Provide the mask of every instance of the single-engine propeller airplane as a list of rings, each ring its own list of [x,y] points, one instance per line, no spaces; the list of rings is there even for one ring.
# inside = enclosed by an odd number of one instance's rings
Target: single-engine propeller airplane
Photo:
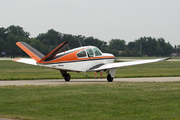
[[[65,80],[66,81],[70,81],[71,77],[67,72],[69,71],[76,72],[82,72],[86,75],[84,72],[97,71],[95,72],[103,71],[107,71],[108,73],[107,78],[108,82],[112,82],[116,72],[116,68],[128,66],[143,64],[156,62],[163,61],[170,59],[170,58],[153,59],[147,60],[142,60],[127,62],[119,62],[113,63],[115,58],[114,55],[107,53],[102,53],[97,47],[93,46],[89,46],[79,47],[71,50],[65,51],[61,51],[70,43],[68,42],[64,42],[59,45],[49,53],[46,56],[41,53],[26,43],[24,42],[17,42],[16,44],[33,59],[27,58],[19,58],[14,60],[14,61],[28,64],[40,66],[60,70],[61,73]]]

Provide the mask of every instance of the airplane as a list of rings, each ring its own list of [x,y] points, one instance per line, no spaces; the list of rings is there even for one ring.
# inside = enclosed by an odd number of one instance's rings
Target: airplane
[[[66,73],[70,71],[73,72],[83,72],[86,76],[85,72],[90,72],[95,71],[93,72],[107,71],[108,75],[107,76],[107,81],[109,82],[113,82],[113,78],[115,77],[116,72],[116,68],[135,65],[150,63],[164,61],[172,58],[164,58],[156,59],[142,60],[127,62],[118,62],[114,63],[115,57],[115,56],[109,53],[102,53],[101,50],[94,46],[86,46],[75,48],[70,50],[64,51],[62,50],[70,43],[66,41],[59,45],[54,49],[46,55],[44,55],[34,48],[25,42],[17,42],[16,45],[18,46],[32,58],[19,58],[12,61],[14,61],[22,63],[44,67],[55,69],[59,70],[61,74],[64,78],[66,82],[70,81],[71,77],[69,73]]]

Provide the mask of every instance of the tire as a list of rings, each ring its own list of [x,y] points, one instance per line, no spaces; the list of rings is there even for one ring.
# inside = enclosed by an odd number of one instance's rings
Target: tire
[[[69,82],[71,78],[70,74],[66,73],[64,78],[66,82]]]
[[[109,73],[107,76],[108,83],[109,82],[113,82],[113,79]]]

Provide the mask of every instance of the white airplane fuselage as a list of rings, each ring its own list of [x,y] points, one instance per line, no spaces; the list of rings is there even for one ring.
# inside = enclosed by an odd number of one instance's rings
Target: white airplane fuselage
[[[114,61],[114,56],[111,54],[107,53],[103,53],[98,49],[101,53],[101,55],[97,56],[95,54],[93,48],[97,48],[93,46],[88,46],[86,47],[81,47],[74,49],[63,52],[60,53],[56,55],[59,60],[59,62],[47,63],[43,64],[41,63],[37,63],[38,66],[46,67],[56,69],[67,71],[69,71],[84,72],[91,71],[91,68],[102,65],[109,63],[113,63]],[[63,57],[66,57],[66,55],[73,54],[75,53],[76,54],[74,58],[74,60],[67,61],[67,58],[66,61],[60,61],[61,59],[61,57],[58,58],[58,56],[64,56],[62,55],[67,54]],[[82,51],[84,51],[86,52],[86,56],[81,58],[80,56],[80,59],[77,55],[77,54]],[[88,56],[88,53],[86,49],[92,49],[94,54],[93,56]],[[73,58],[73,55],[72,56]]]

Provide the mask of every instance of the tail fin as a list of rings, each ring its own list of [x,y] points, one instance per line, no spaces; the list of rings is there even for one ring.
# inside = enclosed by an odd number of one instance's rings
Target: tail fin
[[[23,42],[17,42],[16,45],[18,46],[32,58],[37,61],[41,60],[44,56],[44,55],[29,45],[27,43]]]
[[[64,42],[59,45],[49,53],[46,55],[46,56],[41,53],[26,43],[24,42],[17,42],[16,45],[17,45],[25,52],[32,58],[36,61],[41,61],[39,62],[44,61],[48,61],[53,59],[56,54],[57,54],[65,48],[69,43],[70,42]]]
[[[56,54],[57,54],[65,48],[69,43],[70,42],[64,42],[59,45],[49,53],[44,57],[40,60],[42,61],[48,61],[53,59]]]

